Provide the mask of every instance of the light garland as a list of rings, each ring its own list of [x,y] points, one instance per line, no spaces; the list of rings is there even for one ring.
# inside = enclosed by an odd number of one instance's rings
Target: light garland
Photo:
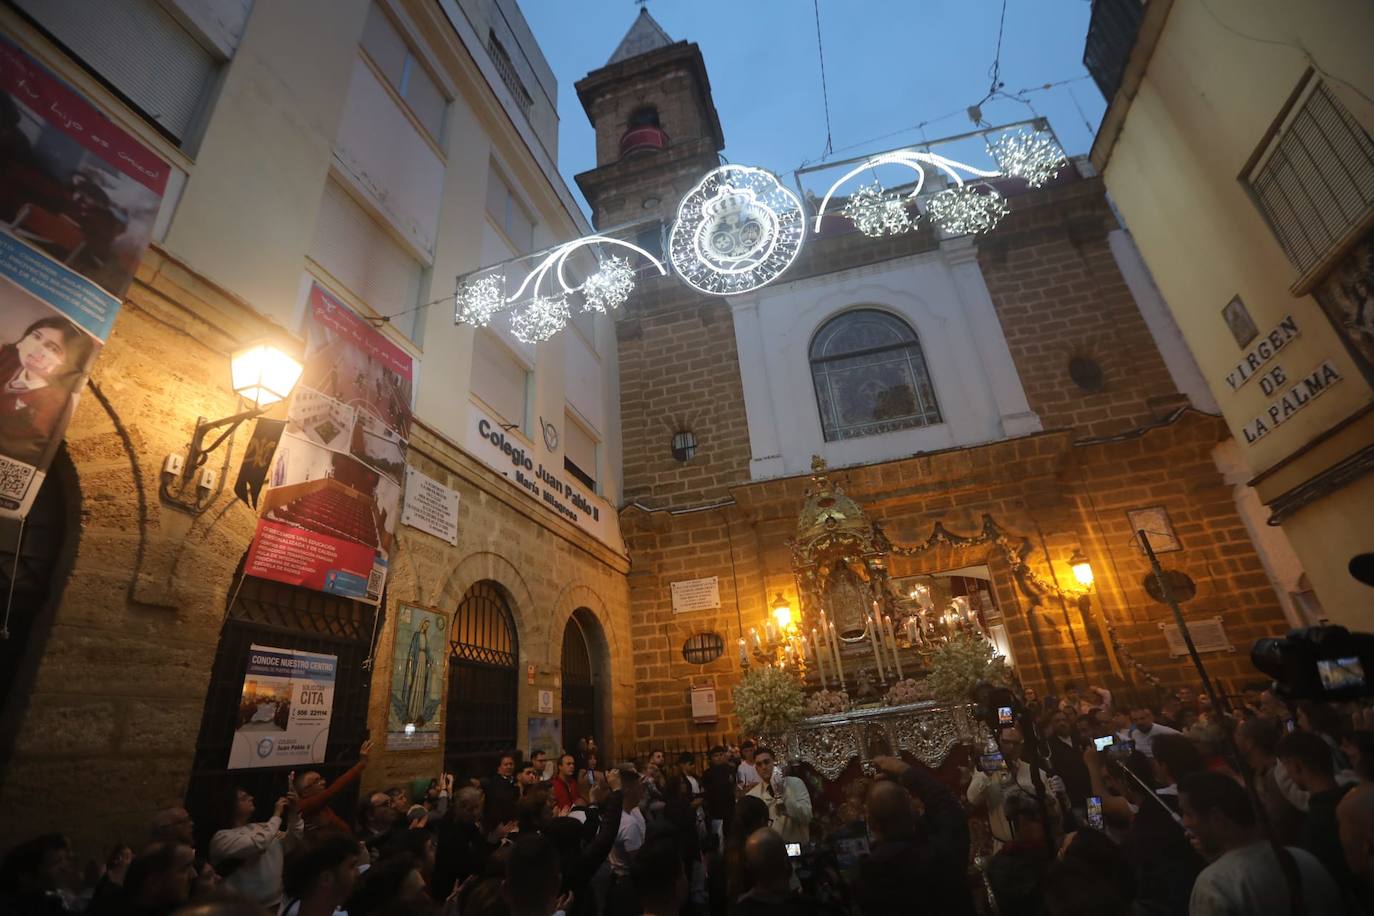
[[[822,200],[815,217],[814,231],[819,232],[824,214],[830,201],[840,187],[859,174],[882,165],[901,165],[911,169],[916,173],[916,181],[913,188],[905,197],[906,202],[914,202],[923,189],[926,181],[926,166],[930,166],[946,175],[955,185],[955,189],[964,189],[965,183],[964,171],[971,176],[985,178],[997,177],[1000,173],[986,170],[931,152],[903,149],[870,157],[848,171],[832,184]],[[885,228],[883,232],[873,232],[859,225],[847,204],[843,215],[848,216],[862,232],[868,235],[895,234],[906,229]],[[900,198],[887,198],[886,203],[900,203]],[[867,210],[861,209],[858,215],[867,216]],[[855,196],[864,192],[862,186]],[[869,221],[870,229],[875,227]]]
[[[503,291],[503,278],[499,275],[490,275],[460,284],[455,299],[455,318],[457,322],[478,327],[487,327],[495,315],[508,306]]]
[[[572,316],[566,296],[548,297],[536,295],[522,308],[512,313],[511,321],[512,332],[517,339],[528,344],[535,344],[548,340],[564,328]]]
[[[927,214],[942,229],[954,235],[976,234],[991,231],[1009,211],[1006,201],[996,190],[989,187],[960,186],[941,191],[926,202]]]
[[[914,218],[908,211],[906,203],[899,195],[886,193],[878,182],[868,185],[863,185],[851,195],[841,212],[864,234],[871,237],[902,234],[915,228],[918,217]]]
[[[1031,188],[1039,188],[1058,174],[1069,163],[1063,151],[1053,138],[1040,131],[1032,133],[1022,130],[1015,133],[1005,134],[989,145],[989,151],[1005,175],[1024,179]]]
[[[456,322],[486,327],[497,313],[515,307],[511,320],[512,333],[524,343],[537,343],[549,339],[563,329],[572,316],[567,297],[581,292],[584,310],[603,313],[624,303],[633,289],[635,275],[627,258],[612,255],[598,259],[598,270],[579,285],[571,285],[566,275],[567,260],[576,250],[588,246],[625,248],[647,259],[661,275],[667,275],[667,269],[661,261],[637,245],[607,236],[592,235],[561,244],[548,251],[510,297],[504,296],[505,275],[497,273],[462,281],[456,294]],[[530,299],[520,306],[528,291]]]
[[[806,233],[801,201],[768,171],[747,166],[725,165],[711,171],[681,200],[669,238],[669,259],[684,282],[703,293],[714,295],[733,295],[756,289],[774,280],[789,268],[799,253]]]
[[[581,287],[585,309],[603,314],[620,306],[626,301],[634,286],[634,275],[627,259],[616,256],[611,256],[600,262],[598,271],[588,277]]]

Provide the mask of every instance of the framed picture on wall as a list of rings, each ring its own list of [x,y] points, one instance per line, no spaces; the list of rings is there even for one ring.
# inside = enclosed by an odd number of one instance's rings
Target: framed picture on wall
[[[1228,328],[1231,332],[1238,346],[1244,348],[1258,336],[1258,330],[1244,303],[1239,296],[1235,296],[1222,310],[1222,316]]]
[[[1149,538],[1150,545],[1156,554],[1180,551],[1183,547],[1177,537],[1166,509],[1161,506],[1152,506],[1127,511],[1133,542],[1135,541],[1135,533],[1143,530]],[[1138,549],[1144,552],[1143,545],[1137,544]]]

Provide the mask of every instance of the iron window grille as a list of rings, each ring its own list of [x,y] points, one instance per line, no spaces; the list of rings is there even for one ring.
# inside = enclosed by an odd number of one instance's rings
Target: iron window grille
[[[1283,124],[1259,155],[1258,163],[1242,177],[1252,197],[1291,262],[1304,274],[1324,259],[1349,233],[1364,222],[1374,207],[1374,140],[1332,93],[1324,82],[1316,81],[1310,92],[1281,119]]]

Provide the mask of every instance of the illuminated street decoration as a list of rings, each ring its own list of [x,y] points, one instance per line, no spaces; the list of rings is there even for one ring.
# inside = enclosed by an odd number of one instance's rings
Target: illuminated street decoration
[[[598,269],[581,284],[570,284],[567,275],[567,261],[577,250],[591,246],[598,248],[616,246],[630,250],[648,260],[660,275],[667,275],[667,269],[662,262],[637,245],[607,236],[592,235],[561,244],[549,250],[509,297],[505,296],[506,277],[504,273],[495,272],[461,282],[455,297],[456,322],[485,328],[500,311],[511,310],[512,333],[522,342],[535,343],[547,340],[564,328],[571,317],[569,297],[581,295],[583,310],[603,313],[624,303],[634,287],[634,272],[627,258],[612,255],[598,258]]]
[[[498,275],[482,277],[472,281],[460,284],[456,297],[456,319],[459,323],[482,327],[488,326],[493,317],[507,306],[502,287],[502,278]]]
[[[1061,147],[1052,137],[1041,131],[1032,133],[1022,130],[1015,133],[1004,134],[989,145],[989,150],[1005,175],[1022,178],[1031,188],[1039,188],[1058,174],[1068,161]]]
[[[709,172],[681,201],[669,238],[669,259],[684,282],[702,292],[714,295],[733,295],[756,289],[776,279],[791,265],[800,251],[806,231],[801,201],[769,172],[753,167],[726,165]]]
[[[634,276],[627,259],[616,256],[611,256],[601,262],[598,271],[589,276],[582,286],[585,309],[603,314],[618,307],[626,301],[634,286]]]
[[[878,183],[860,186],[850,197],[841,212],[864,234],[871,237],[902,234],[915,228],[919,215],[913,216],[908,210],[905,202],[899,194],[885,192]]]
[[[814,230],[819,232],[827,206],[840,187],[863,172],[889,164],[906,166],[917,174],[913,189],[901,197],[883,192],[878,184],[862,187],[850,199],[861,197],[861,202],[853,210],[848,203],[842,212],[866,235],[900,234],[911,229],[915,219],[906,209],[915,204],[925,185],[928,167],[933,167],[954,183],[954,187],[939,193],[927,203],[927,215],[943,229],[956,234],[987,231],[992,228],[1006,211],[1001,196],[989,188],[981,194],[968,187],[963,173],[980,178],[998,177],[1000,172],[985,170],[932,152],[902,149],[867,158],[848,171],[832,184],[822,200],[815,217]],[[1002,204],[1001,210],[981,199],[989,194]],[[899,209],[907,218],[905,225],[891,208]]]
[[[1010,211],[1005,200],[995,189],[963,185],[936,193],[926,204],[927,212],[931,219],[947,231],[957,235],[982,233],[991,230]]]
[[[572,316],[566,296],[546,297],[536,294],[521,308],[512,313],[511,324],[512,332],[516,338],[525,343],[533,344],[548,340],[564,328]]]

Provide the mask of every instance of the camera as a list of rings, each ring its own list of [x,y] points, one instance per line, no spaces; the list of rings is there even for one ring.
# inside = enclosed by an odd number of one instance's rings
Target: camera
[[[995,734],[1002,728],[1015,725],[1018,714],[1023,712],[1010,689],[989,684],[984,682],[977,685],[969,692],[973,703],[972,715],[987,725]]]
[[[1012,706],[1002,706],[998,708],[998,725],[1004,727],[1014,725],[1014,716]]]
[[[787,854],[790,858],[799,858],[802,854],[801,844],[797,843],[789,843],[785,845]]]
[[[1116,740],[1114,734],[1093,738],[1094,749],[1099,752],[1103,752],[1113,744]]]
[[[1338,701],[1372,696],[1368,675],[1374,672],[1374,634],[1352,633],[1342,626],[1320,626],[1291,631],[1287,637],[1256,640],[1251,652],[1252,663],[1274,679],[1274,690],[1281,698],[1293,700]]]

